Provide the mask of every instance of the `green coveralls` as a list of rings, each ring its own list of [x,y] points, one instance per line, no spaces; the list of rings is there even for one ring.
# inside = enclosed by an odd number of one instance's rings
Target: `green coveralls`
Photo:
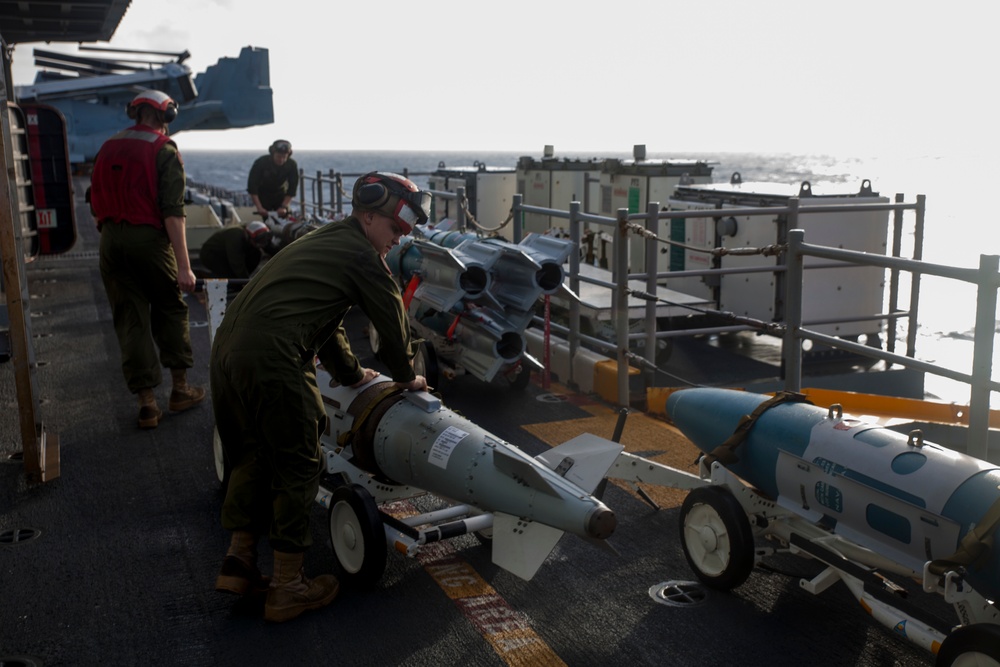
[[[308,518],[318,489],[321,470],[320,436],[327,421],[315,375],[315,356],[342,384],[354,384],[363,378],[363,370],[351,350],[342,322],[351,307],[357,305],[365,312],[382,339],[380,355],[396,382],[414,380],[410,331],[399,290],[383,260],[368,241],[357,218],[350,217],[341,222],[327,224],[292,243],[264,265],[230,305],[214,339],[210,368],[214,416],[231,476],[221,515],[223,528],[268,535],[273,549],[284,552],[301,552],[312,544]]]
[[[162,380],[162,367],[184,370],[193,366],[193,355],[189,329],[189,310],[178,284],[178,270],[176,258],[166,230],[135,224],[100,222],[100,272],[108,297],[121,353],[121,366],[128,387],[132,393],[158,386]],[[163,217],[184,217],[185,172],[179,153],[174,145],[167,143],[157,152],[156,163],[159,182],[158,206]]]
[[[240,226],[225,228],[213,234],[204,242],[199,251],[199,259],[206,269],[212,272],[212,277],[239,279],[247,279],[260,263],[262,255],[261,250],[254,246],[244,228]]]
[[[252,195],[257,195],[263,207],[269,211],[276,210],[283,202],[286,196],[295,196],[298,187],[299,175],[297,163],[290,157],[286,162],[280,166],[275,163],[272,155],[268,154],[260,157],[255,160],[248,175],[247,192]]]

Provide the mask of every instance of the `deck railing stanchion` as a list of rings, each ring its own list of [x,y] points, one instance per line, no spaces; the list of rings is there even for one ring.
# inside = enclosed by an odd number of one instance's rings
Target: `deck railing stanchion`
[[[969,408],[969,425],[967,445],[967,454],[983,460],[988,460],[989,413],[991,393],[989,386],[992,376],[992,363],[996,330],[996,319],[998,276],[1000,268],[1000,255],[981,255],[979,266],[980,273],[977,292],[977,304],[974,337],[975,344],[973,354],[971,392]]]
[[[628,209],[620,207],[617,211],[617,228],[613,240],[613,281],[616,286],[612,303],[612,314],[614,318],[617,352],[617,388],[619,407],[629,407],[628,344],[628,299],[627,295],[629,238],[628,225]]]
[[[655,300],[646,300],[644,318],[645,348],[645,358],[649,363],[644,372],[647,386],[652,387],[655,380],[655,374],[653,370],[656,364],[657,339],[656,335],[657,329],[656,318],[657,304]],[[645,291],[653,296],[657,293],[658,251],[658,243],[657,238],[645,238],[645,253],[646,279]],[[659,238],[659,202],[647,202],[646,230],[655,236]]]
[[[786,290],[785,294],[786,306],[785,331],[782,348],[782,355],[784,370],[784,385],[786,390],[796,392],[801,391],[802,355],[802,342],[798,334],[802,323],[802,287],[804,264],[801,249],[805,232],[801,229],[790,229],[787,235],[788,249],[786,256]]]
[[[574,249],[569,258],[569,288],[575,296],[570,298],[568,347],[569,359],[569,386],[576,388],[577,384],[574,375],[574,360],[579,348],[580,304],[576,296],[579,296],[580,282],[579,278],[580,266],[580,253],[582,233],[582,222],[580,218],[581,202],[575,201],[570,203],[569,212],[569,228],[570,238],[574,245]]]
[[[892,240],[891,252],[893,257],[900,257],[902,252],[901,246],[902,242],[903,210],[896,208],[893,213]],[[890,276],[889,287],[888,308],[887,312],[891,314],[898,311],[900,270],[896,268],[889,269]],[[895,352],[896,344],[896,331],[898,318],[890,315],[886,324],[886,349],[890,352]],[[901,205],[904,201],[903,193],[896,193],[894,202]]]

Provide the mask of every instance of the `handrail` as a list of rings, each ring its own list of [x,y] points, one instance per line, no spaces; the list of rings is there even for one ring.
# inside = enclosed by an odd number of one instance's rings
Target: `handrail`
[[[581,281],[612,288],[615,335],[615,349],[618,359],[618,403],[628,406],[628,359],[639,361],[648,370],[654,367],[655,339],[701,333],[746,330],[751,326],[708,327],[657,332],[655,328],[655,301],[647,299],[644,334],[629,334],[627,308],[618,307],[628,297],[627,280],[647,279],[647,292],[655,294],[657,278],[702,275],[715,275],[769,271],[785,275],[786,311],[782,349],[787,390],[801,390],[802,352],[801,341],[807,339],[853,353],[967,383],[971,388],[967,453],[978,458],[987,458],[990,394],[1000,390],[1000,383],[991,378],[998,289],[1000,285],[997,256],[981,256],[979,269],[960,268],[922,261],[925,196],[919,195],[914,203],[904,203],[902,194],[897,194],[894,203],[827,206],[809,206],[806,199],[790,198],[788,206],[751,209],[720,209],[719,216],[788,215],[788,248],[784,262],[775,266],[660,273],[613,271],[611,283],[579,275],[578,257],[572,255],[568,277],[571,290],[577,294]],[[871,266],[890,270],[889,309],[885,312],[849,318],[886,322],[890,328],[885,351],[811,330],[806,326],[831,323],[826,321],[802,322],[802,283],[804,271],[832,267],[828,264],[804,266],[804,255],[837,262],[834,266]],[[978,286],[974,355],[972,373],[962,373],[915,358],[915,350],[920,278],[924,274],[967,282]],[[804,232],[796,227],[799,216],[815,213],[877,211],[893,211],[891,255],[882,255],[803,243]],[[630,221],[646,221],[646,267],[655,267],[656,223],[660,217],[687,218],[712,216],[708,210],[661,211],[658,202],[650,202],[645,213],[630,213],[620,208],[615,218],[580,213],[578,201],[571,204],[569,212],[523,205],[521,195],[514,196],[514,219],[520,221],[519,213],[536,213],[569,219],[570,238],[580,243],[583,221],[618,229],[612,237],[612,253],[617,267],[627,265],[628,234],[623,227]],[[901,257],[903,212],[915,212],[913,259]],[[895,322],[903,317],[908,320],[906,355],[895,354]],[[898,307],[899,273],[911,273],[910,305],[904,310]],[[578,303],[567,331],[571,353],[583,338],[579,334]],[[645,359],[638,359],[628,351],[629,341],[645,338]],[[515,238],[520,230],[516,225]]]
[[[934,264],[917,260],[878,256],[853,251],[806,244],[803,229],[794,229],[789,232],[788,293],[789,310],[783,355],[786,371],[785,390],[800,391],[802,379],[801,346],[799,341],[808,339],[851,351],[861,355],[948,378],[969,384],[971,389],[966,451],[971,456],[987,460],[988,450],[990,393],[1000,390],[1000,383],[991,379],[998,289],[1000,285],[1000,257],[993,255],[981,255],[979,269],[965,269]],[[914,275],[929,274],[977,285],[977,304],[974,337],[973,368],[971,373],[962,373],[934,364],[856,344],[810,330],[801,322],[801,284],[804,256],[822,257],[850,261],[860,264],[911,271]]]

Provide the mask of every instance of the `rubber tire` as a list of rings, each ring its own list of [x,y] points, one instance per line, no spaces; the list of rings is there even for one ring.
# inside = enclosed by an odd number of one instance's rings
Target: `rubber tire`
[[[331,542],[341,581],[358,589],[371,589],[384,574],[387,561],[387,547],[383,524],[375,500],[367,490],[356,484],[337,487],[332,493],[328,515],[328,522]]]
[[[935,667],[984,667],[988,665],[995,667],[1000,665],[1000,625],[988,623],[980,623],[960,627],[947,636],[942,643],[935,662]]]
[[[711,588],[729,591],[745,582],[754,567],[754,537],[746,513],[731,492],[720,486],[697,487],[690,491],[682,504],[679,519],[680,540],[687,561],[699,580]]]
[[[226,462],[221,440],[217,428],[213,427],[213,453],[216,476],[220,484],[220,488],[222,495],[226,494],[231,473],[231,469]]]
[[[500,374],[508,384],[510,389],[514,391],[522,391],[530,384],[531,376],[531,369],[525,364],[519,362],[501,370]]]
[[[369,322],[368,327],[368,334],[369,344],[374,357],[379,358],[379,351],[381,347],[381,343],[379,334],[372,323]]]
[[[434,388],[438,387],[439,375],[439,368],[437,360],[437,356],[433,346],[430,342],[425,341],[419,344],[418,349],[413,361],[414,372],[418,375],[423,375],[427,383],[428,387]]]

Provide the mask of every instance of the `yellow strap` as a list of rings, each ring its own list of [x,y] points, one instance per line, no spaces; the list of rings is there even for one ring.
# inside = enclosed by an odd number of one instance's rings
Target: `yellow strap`
[[[928,567],[931,574],[943,575],[947,572],[974,565],[988,554],[990,549],[994,546],[993,531],[1000,522],[1000,497],[991,506],[972,530],[963,537],[956,552],[948,557],[932,561]]]

